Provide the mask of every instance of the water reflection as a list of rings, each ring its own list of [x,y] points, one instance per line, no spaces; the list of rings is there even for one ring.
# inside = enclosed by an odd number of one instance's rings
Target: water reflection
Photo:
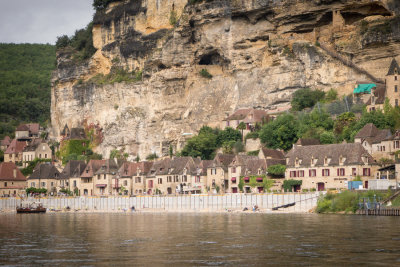
[[[59,265],[73,266],[114,265],[170,265],[251,265],[255,266],[268,264],[319,265],[340,265],[379,264],[392,265],[400,263],[400,217],[372,217],[329,215],[279,215],[257,214],[102,214],[50,214],[28,215],[6,214],[0,215],[0,264],[25,266],[33,264],[50,266]]]

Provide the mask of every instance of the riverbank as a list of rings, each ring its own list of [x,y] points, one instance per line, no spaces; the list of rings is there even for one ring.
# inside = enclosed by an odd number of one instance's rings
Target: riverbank
[[[363,199],[368,200],[371,202],[381,202],[386,199],[390,198],[395,192],[390,190],[384,191],[376,191],[370,190],[368,191],[344,191],[338,194],[328,193],[318,199],[316,210],[317,213],[336,213],[340,214],[355,213],[359,208],[359,203],[363,201]],[[389,203],[390,206],[395,207],[400,206],[400,197],[397,197]]]
[[[49,211],[62,211],[68,208],[72,211],[92,211],[119,212],[130,211],[134,206],[136,210],[144,211],[148,210],[153,211],[161,211],[184,212],[192,211],[197,212],[212,212],[243,211],[244,207],[251,211],[255,205],[262,211],[268,211],[274,208],[283,206],[295,203],[295,205],[280,209],[281,211],[294,212],[307,212],[317,206],[317,201],[320,195],[318,192],[306,193],[260,194],[240,194],[218,195],[191,195],[169,196],[112,197],[76,197],[54,198],[28,199],[26,201],[40,201]],[[13,211],[22,203],[23,199],[13,198],[4,198],[0,200],[0,210],[4,211],[9,210]]]

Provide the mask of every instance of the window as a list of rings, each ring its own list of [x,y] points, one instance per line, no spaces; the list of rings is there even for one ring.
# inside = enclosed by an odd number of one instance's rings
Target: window
[[[200,183],[201,181],[201,177],[200,176],[196,176],[195,179],[195,183]]]
[[[309,176],[312,177],[316,177],[316,169],[313,169],[309,170]]]
[[[99,174],[98,176],[98,180],[102,179],[101,178]]]
[[[127,180],[124,180],[124,184],[123,182],[124,186],[127,186]]]
[[[44,187],[46,186],[46,183],[44,182],[43,181],[41,186]]]
[[[370,168],[363,168],[363,176],[370,176],[371,172],[370,173]]]
[[[337,175],[340,176],[345,176],[345,169],[343,168],[338,168],[337,171]]]
[[[229,128],[230,124],[230,121],[227,121],[227,125]]]
[[[77,187],[77,181],[75,179],[73,182],[73,187]]]
[[[7,187],[7,182],[4,182],[4,186]]]
[[[136,177],[135,179],[135,183],[141,183],[141,177]]]
[[[298,170],[298,177],[304,177],[304,170],[300,170],[299,172]]]
[[[187,182],[187,176],[185,174],[183,177],[183,182]]]
[[[35,182],[32,182],[31,185],[31,187],[35,187]]]
[[[398,92],[398,86],[396,84],[395,87],[394,91],[397,92]]]
[[[232,173],[236,173],[236,167],[232,167]]]
[[[290,177],[297,177],[296,172],[297,171],[290,171]]]
[[[397,76],[394,76],[394,78],[397,82]]]
[[[51,187],[55,186],[54,185],[53,181],[52,183],[51,181]]]
[[[330,170],[328,169],[323,169],[322,172],[322,176],[330,176]]]
[[[158,184],[162,184],[162,178],[158,178]]]
[[[104,179],[106,179],[106,174],[104,174]]]
[[[45,158],[47,158],[47,154],[45,154]]]
[[[400,148],[400,141],[395,141],[395,146],[394,144],[395,148]]]
[[[398,104],[398,99],[395,99],[395,105],[397,108]]]

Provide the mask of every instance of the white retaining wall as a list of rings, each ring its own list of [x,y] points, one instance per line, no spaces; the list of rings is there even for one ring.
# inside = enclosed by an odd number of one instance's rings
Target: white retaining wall
[[[235,210],[241,210],[245,207],[251,209],[252,205],[257,205],[262,210],[268,210],[278,206],[296,202],[295,206],[280,210],[284,211],[299,212],[304,212],[316,207],[318,198],[320,194],[317,191],[312,193],[296,193],[274,194],[232,194],[211,196],[207,195],[158,196],[117,197],[85,197],[41,198],[40,200],[46,208],[50,209],[61,210],[69,207],[73,210],[104,211],[116,211],[126,209],[130,209],[133,205],[138,210],[151,210],[158,211],[162,210],[173,211],[221,211],[226,209]],[[0,210],[5,211],[15,210],[22,200],[19,198],[0,198]],[[32,201],[37,201],[40,199],[28,199]]]

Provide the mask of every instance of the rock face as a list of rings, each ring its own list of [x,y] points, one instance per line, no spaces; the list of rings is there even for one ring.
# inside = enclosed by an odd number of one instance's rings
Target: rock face
[[[400,53],[399,21],[395,15],[399,7],[391,1],[349,0],[259,0],[255,1],[239,0],[217,0],[191,4],[186,0],[132,0],[111,5],[107,10],[97,13],[94,18],[93,41],[97,51],[90,61],[78,64],[69,59],[68,52],[58,51],[58,68],[53,77],[52,100],[52,116],[53,136],[57,138],[63,126],[76,127],[84,121],[101,124],[105,140],[96,150],[106,156],[114,148],[123,149],[134,157],[138,154],[143,158],[149,153],[166,154],[171,144],[178,151],[189,133],[195,133],[203,125],[217,126],[226,116],[237,108],[252,107],[274,111],[288,108],[292,94],[295,90],[307,87],[325,89],[336,88],[340,94],[350,94],[356,81],[370,79],[364,73],[346,65],[331,54],[338,53],[378,79],[383,79],[392,58]],[[98,74],[108,74],[114,66],[143,72],[141,81],[104,84],[91,83],[89,79]],[[205,68],[213,77],[207,78],[199,74]]]

